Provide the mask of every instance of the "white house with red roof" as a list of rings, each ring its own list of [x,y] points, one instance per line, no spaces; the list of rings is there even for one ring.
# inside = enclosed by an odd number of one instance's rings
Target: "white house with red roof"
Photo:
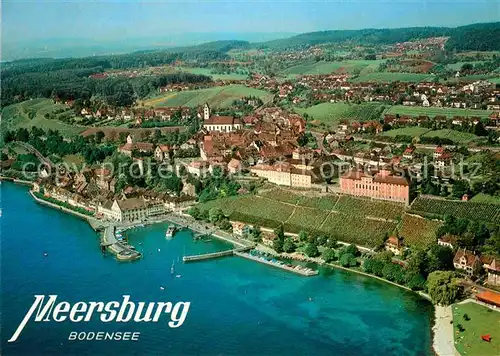
[[[206,102],[203,108],[203,119],[204,117],[203,127],[206,131],[211,132],[215,131],[222,132],[231,132],[242,128],[243,126],[241,120],[232,116],[211,116],[210,111],[211,111],[209,106]]]

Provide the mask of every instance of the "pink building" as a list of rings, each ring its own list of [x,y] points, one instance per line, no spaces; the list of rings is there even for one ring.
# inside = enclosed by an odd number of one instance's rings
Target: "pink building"
[[[351,170],[345,175],[340,177],[340,188],[342,193],[358,196],[363,196],[377,199],[388,200],[398,202],[410,203],[410,199],[409,195],[410,191],[410,183],[407,178],[399,176],[392,175],[390,171],[382,170],[374,174],[369,174],[361,171]]]

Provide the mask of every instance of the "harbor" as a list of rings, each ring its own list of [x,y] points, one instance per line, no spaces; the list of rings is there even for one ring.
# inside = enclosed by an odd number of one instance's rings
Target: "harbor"
[[[102,237],[101,244],[101,248],[104,252],[106,249],[116,256],[116,259],[120,261],[133,261],[138,259],[142,257],[141,253],[135,250],[135,248],[122,241],[118,241],[115,235],[116,226],[109,226],[105,228]]]

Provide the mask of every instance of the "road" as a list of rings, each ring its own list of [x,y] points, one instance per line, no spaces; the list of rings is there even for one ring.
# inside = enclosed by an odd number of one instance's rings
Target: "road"
[[[31,145],[27,143],[20,141],[16,141],[17,145],[18,144],[34,155],[43,163],[51,167],[51,168],[55,168],[55,164],[48,158],[44,156],[36,149]]]

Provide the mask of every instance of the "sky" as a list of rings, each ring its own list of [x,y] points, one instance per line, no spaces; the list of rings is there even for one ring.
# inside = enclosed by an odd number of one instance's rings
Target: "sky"
[[[109,40],[113,41],[134,38],[159,37],[187,33],[225,33],[235,34],[251,32],[298,33],[334,29],[389,28],[416,26],[457,26],[479,22],[500,21],[500,0],[494,0],[417,0],[321,0],[275,0],[223,1],[219,0],[151,1],[129,0],[124,1],[114,0],[75,1],[69,0],[2,0],[2,38],[5,43],[18,43],[24,41],[55,38]]]

